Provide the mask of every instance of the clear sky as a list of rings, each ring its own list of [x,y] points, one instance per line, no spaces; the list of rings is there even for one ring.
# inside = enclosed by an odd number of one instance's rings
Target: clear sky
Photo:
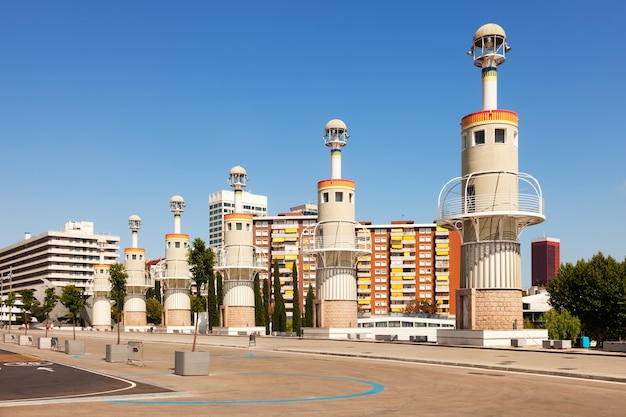
[[[520,118],[519,169],[536,177],[544,189],[547,221],[522,233],[523,283],[530,286],[530,240],[542,236],[561,238],[561,261],[571,263],[601,251],[622,260],[626,253],[626,135],[623,126],[626,119],[626,3],[619,1],[511,1],[507,2],[429,1],[120,1],[2,1],[0,9],[0,248],[22,240],[25,231],[33,234],[62,229],[66,221],[94,221],[96,232],[122,236],[121,248],[130,246],[129,215],[138,214],[144,222],[138,240],[150,259],[164,255],[164,234],[174,232],[168,199],[178,193],[188,204],[182,219],[182,232],[207,240],[209,193],[228,188],[228,172],[235,164],[245,167],[251,180],[246,191],[267,195],[270,216],[316,199],[317,181],[330,177],[330,152],[321,140],[326,122],[334,117],[346,121],[351,137],[343,152],[343,177],[357,181],[357,219],[381,223],[402,219],[428,224],[436,219],[438,192],[449,179],[460,175],[460,118],[481,109],[481,74],[466,54],[475,31],[484,23],[495,22],[505,29],[512,50],[498,72],[498,108],[516,111]]]

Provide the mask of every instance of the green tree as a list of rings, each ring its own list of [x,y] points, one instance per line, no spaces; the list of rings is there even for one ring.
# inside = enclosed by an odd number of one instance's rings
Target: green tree
[[[265,326],[264,320],[263,309],[263,297],[261,291],[260,280],[257,272],[254,277],[253,285],[255,302],[255,326]]]
[[[298,269],[295,261],[292,268],[293,292],[293,307],[292,330],[298,335],[300,335],[302,324],[302,315],[300,303],[300,299],[298,277]]]
[[[571,340],[574,344],[581,331],[581,322],[577,317],[573,317],[567,310],[561,310],[559,311],[552,309],[542,315],[541,321],[545,322],[545,327],[548,331],[548,336],[550,339],[563,340]]]
[[[305,311],[304,320],[304,327],[313,327],[314,303],[315,297],[314,290],[311,283],[309,283],[306,299]]]
[[[587,261],[581,259],[574,265],[570,263],[562,265],[557,276],[547,284],[547,289],[550,295],[550,304],[558,311],[566,310],[580,320],[582,331],[600,344],[605,340],[617,340],[626,337],[626,261],[620,263],[610,256],[606,257],[600,252]]]
[[[162,315],[163,307],[159,300],[153,297],[148,297],[150,298],[146,298],[146,308],[147,318],[148,322],[152,323],[156,325],[160,325],[162,320]]]
[[[279,269],[278,261],[275,260],[273,268],[274,281],[273,285],[274,303],[274,310],[272,316],[272,326],[274,331],[285,332],[287,323],[286,320],[286,310],[283,296],[281,290],[280,274]]]
[[[110,266],[110,273],[109,280],[111,284],[111,289],[108,297],[115,303],[115,307],[114,311],[117,324],[117,345],[121,342],[120,330],[123,314],[124,302],[127,294],[126,285],[128,276],[124,271],[124,265],[120,263],[116,263]]]
[[[21,296],[23,321],[25,329],[25,334],[27,334],[28,329],[30,325],[32,314],[32,309],[38,307],[40,303],[34,296],[34,289],[23,289],[19,291]]]
[[[68,285],[63,287],[62,294],[60,298],[61,303],[69,310],[69,314],[73,321],[73,339],[76,340],[76,331],[77,319],[84,305],[85,301],[83,295],[83,291],[74,285]]]
[[[9,335],[11,333],[12,315],[12,310],[15,305],[17,297],[15,292],[11,291],[6,298],[4,303],[8,308],[8,331]]]
[[[266,329],[266,334],[270,334],[270,289],[269,282],[266,277],[263,282],[263,321],[265,325]]]
[[[55,307],[58,302],[60,297],[56,293],[54,287],[49,287],[45,289],[45,294],[41,309],[41,310],[45,317],[46,321],[46,327],[45,325],[46,330],[45,337],[48,337],[49,325],[49,318],[50,314]]]
[[[215,255],[212,249],[206,246],[204,241],[197,237],[193,242],[187,257],[192,277],[197,289],[206,288],[208,300],[202,299],[196,302],[195,308],[201,308],[194,313],[203,312],[208,303],[208,320],[209,330],[220,321],[217,309],[217,303],[215,289],[215,278],[214,269]],[[195,344],[197,333],[197,324],[194,334],[194,343],[191,350],[195,351]]]

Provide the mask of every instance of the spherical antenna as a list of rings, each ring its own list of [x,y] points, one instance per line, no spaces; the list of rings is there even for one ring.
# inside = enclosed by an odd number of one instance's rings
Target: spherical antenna
[[[493,66],[497,66],[503,64],[506,59],[506,52],[509,52],[511,48],[506,42],[506,34],[503,28],[497,24],[493,23],[489,23],[482,26],[475,32],[471,48],[468,52],[469,55],[474,57],[474,65],[478,67]]]
[[[326,125],[325,130],[325,134],[323,138],[327,146],[336,147],[346,146],[345,145],[349,136],[347,132],[347,126],[342,120],[338,119],[331,119]]]
[[[129,217],[128,221],[129,225],[129,228],[134,232],[140,229],[142,225],[142,223],[141,218],[137,215],[134,214]]]
[[[249,179],[247,175],[246,171],[243,167],[239,166],[235,166],[230,170],[229,177],[229,182],[230,186],[236,189],[243,189],[246,185],[246,184]]]
[[[183,212],[186,206],[184,199],[180,196],[178,195],[174,195],[170,200],[170,211],[176,213],[174,214],[179,214]]]

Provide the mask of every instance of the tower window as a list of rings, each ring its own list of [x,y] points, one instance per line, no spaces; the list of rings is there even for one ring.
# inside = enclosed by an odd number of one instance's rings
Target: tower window
[[[237,222],[236,225],[236,230],[240,231],[243,230],[243,227],[241,222]]]
[[[335,195],[335,202],[343,202],[343,192],[336,192]]]
[[[349,193],[349,203],[353,203],[353,194],[351,193]]]
[[[495,143],[500,144],[504,144],[505,142],[505,130],[503,129],[495,129]]]
[[[328,203],[329,201],[329,194],[328,192],[324,192],[322,195],[322,202],[324,203]]]
[[[462,148],[464,151],[467,147],[467,136],[465,135],[463,135],[462,140]]]
[[[180,249],[180,242],[175,242],[175,247],[176,249]]]
[[[478,145],[482,145],[485,144],[485,131],[483,130],[478,131],[474,132],[474,146]]]

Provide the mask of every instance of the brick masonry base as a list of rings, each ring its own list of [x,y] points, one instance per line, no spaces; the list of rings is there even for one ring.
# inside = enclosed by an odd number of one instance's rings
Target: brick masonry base
[[[166,326],[191,326],[191,315],[190,310],[167,310],[165,313],[165,320],[163,324]]]
[[[224,306],[223,313],[223,319],[225,327],[255,327],[255,308],[248,306]]]
[[[456,321],[456,328],[470,330],[511,330],[523,328],[522,295],[521,289],[459,289],[456,293],[457,306]]]
[[[321,300],[315,305],[318,309],[320,320],[315,327],[332,328],[344,328],[357,327],[357,301],[335,300]]]
[[[138,312],[124,311],[124,326],[147,326],[146,312]]]

